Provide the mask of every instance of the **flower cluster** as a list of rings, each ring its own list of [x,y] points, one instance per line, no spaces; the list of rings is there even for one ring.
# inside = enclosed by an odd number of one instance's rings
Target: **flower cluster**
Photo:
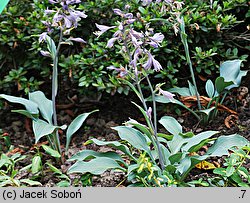
[[[46,24],[47,30],[47,31],[41,34],[39,38],[39,42],[41,42],[45,40],[47,35],[48,34],[52,33],[54,31],[53,27],[54,28],[60,29],[63,33],[64,35],[68,35],[72,29],[77,28],[78,24],[78,23],[82,18],[86,18],[87,16],[84,12],[80,11],[74,9],[71,5],[81,3],[81,0],[50,0],[48,1],[52,4],[58,4],[61,6],[55,10],[51,10],[49,9],[45,10],[45,15],[49,16],[52,15],[52,20],[44,21],[42,21],[45,26]],[[83,43],[87,43],[82,39],[80,38],[72,38],[72,37],[67,40],[69,41],[75,41]]]
[[[96,34],[99,38],[102,34],[111,29],[116,29],[116,30],[111,39],[108,40],[107,45],[108,48],[112,48],[115,42],[119,43],[123,46],[123,50],[129,57],[130,62],[129,64],[133,69],[135,74],[138,74],[138,67],[139,65],[146,70],[148,70],[152,68],[156,71],[160,71],[162,68],[161,64],[157,61],[151,53],[150,49],[154,48],[158,48],[164,39],[164,35],[161,33],[154,33],[153,29],[149,27],[149,24],[146,25],[146,32],[136,31],[132,25],[138,18],[131,13],[126,13],[118,9],[114,9],[114,13],[120,16],[122,20],[121,22],[118,22],[116,26],[108,26],[96,24],[96,25],[99,30],[93,34]],[[113,69],[120,72],[121,77],[126,75],[126,69],[122,68],[118,69],[112,66],[108,69]]]

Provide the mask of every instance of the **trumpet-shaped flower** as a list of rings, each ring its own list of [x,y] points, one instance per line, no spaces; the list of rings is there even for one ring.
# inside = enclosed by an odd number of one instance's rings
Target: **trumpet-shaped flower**
[[[167,91],[165,91],[160,88],[159,89],[159,93],[167,98],[171,100],[175,99],[173,98],[175,95]]]
[[[100,30],[93,33],[95,34],[95,35],[99,37],[108,30],[117,27],[115,26],[110,26],[100,25],[96,23],[96,25],[95,23],[96,27]]]

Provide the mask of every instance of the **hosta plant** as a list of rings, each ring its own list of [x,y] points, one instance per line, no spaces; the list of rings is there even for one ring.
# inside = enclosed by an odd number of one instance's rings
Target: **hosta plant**
[[[45,41],[47,45],[47,51],[41,51],[41,55],[51,58],[53,62],[52,85],[51,92],[52,100],[47,99],[44,93],[40,91],[36,91],[32,93],[29,93],[29,99],[21,98],[3,94],[0,94],[0,98],[6,99],[7,101],[24,105],[27,109],[23,110],[15,110],[14,112],[20,113],[25,115],[32,119],[32,125],[34,134],[36,139],[36,144],[42,137],[46,136],[52,148],[61,154],[61,146],[58,131],[59,129],[64,130],[68,127],[66,125],[58,126],[56,108],[56,97],[58,90],[58,60],[61,46],[64,44],[72,44],[73,41],[85,43],[84,39],[70,37],[64,38],[71,33],[71,31],[77,27],[80,20],[87,17],[84,12],[77,11],[73,5],[82,1],[57,1],[49,1],[50,3],[55,4],[55,10],[45,10],[45,15],[48,16],[46,21],[42,22],[47,26],[47,31],[42,33],[39,37],[39,42],[41,43]],[[88,113],[84,113],[75,118],[69,126],[66,132],[66,149],[67,151],[72,136],[81,126],[84,121],[92,112]],[[57,45],[50,35],[55,32],[60,36]]]
[[[219,69],[221,75],[215,79],[214,83],[209,79],[206,83],[205,88],[208,98],[199,96],[199,98],[202,102],[202,98],[203,99],[209,102],[206,103],[205,101],[200,110],[193,110],[185,106],[185,104],[175,99],[170,100],[161,96],[157,96],[156,100],[161,103],[174,103],[180,105],[188,110],[200,120],[202,119],[203,124],[206,124],[214,120],[218,113],[218,109],[223,103],[226,97],[230,92],[231,89],[240,86],[242,77],[246,75],[248,71],[241,70],[241,66],[242,60],[232,60],[230,61],[226,61],[222,63]],[[189,87],[183,87],[181,88],[177,87],[169,89],[170,92],[178,94],[184,98],[192,97],[195,96],[195,89],[193,85],[189,81]]]
[[[133,120],[128,121],[126,125],[112,128],[117,131],[121,141],[106,141],[98,140],[94,138],[84,144],[89,144],[93,143],[100,146],[109,146],[120,152],[107,152],[103,153],[90,150],[86,150],[79,152],[70,158],[70,161],[77,161],[69,168],[68,173],[83,173],[81,174],[91,173],[95,175],[99,175],[110,169],[121,170],[126,173],[127,180],[130,186],[188,186],[185,180],[191,170],[200,162],[211,157],[218,156],[218,157],[230,155],[229,150],[238,147],[244,147],[249,146],[249,141],[237,134],[229,135],[222,135],[217,139],[212,137],[220,132],[216,131],[207,131],[195,135],[191,132],[184,133],[181,125],[172,117],[164,116],[159,121],[170,134],[158,133],[160,146],[163,156],[164,167],[163,170],[159,167],[159,157],[156,149],[153,148],[154,145],[148,127]],[[199,156],[199,149],[205,145],[211,145],[205,154]]]

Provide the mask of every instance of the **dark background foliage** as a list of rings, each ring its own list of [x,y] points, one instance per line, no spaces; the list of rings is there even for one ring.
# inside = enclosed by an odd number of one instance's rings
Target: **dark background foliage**
[[[113,15],[112,8],[118,8],[123,9],[127,3],[131,6],[130,11],[135,14],[140,13],[142,20],[151,21],[151,25],[156,31],[161,32],[165,35],[165,40],[162,47],[156,50],[154,54],[161,63],[164,68],[162,71],[154,74],[155,80],[162,82],[166,82],[169,87],[182,83],[188,79],[190,74],[186,64],[184,49],[179,36],[174,34],[172,24],[153,20],[156,18],[168,18],[170,14],[160,14],[158,7],[142,6],[138,7],[139,0],[126,1],[116,0],[95,0],[95,1],[85,0],[78,8],[85,10],[88,18],[81,21],[81,25],[78,29],[73,31],[72,35],[85,39],[89,43],[78,45],[62,47],[62,55],[60,59],[60,74],[62,85],[67,84],[76,87],[81,94],[91,94],[97,90],[101,92],[105,91],[112,94],[119,93],[123,93],[128,94],[129,88],[117,80],[116,76],[106,69],[107,66],[125,64],[123,57],[119,53],[120,48],[118,44],[114,48],[107,50],[106,45],[107,40],[112,36],[112,33],[106,33],[97,39],[93,32],[96,31],[95,23],[109,25],[114,25],[117,20],[117,16]],[[246,67],[248,66],[247,61],[249,50],[249,27],[248,23],[250,15],[248,2],[244,0],[213,1],[213,6],[206,0],[185,1],[183,13],[188,35],[189,44],[193,65],[196,70],[196,74],[202,80],[215,77],[218,72],[218,67],[222,61],[239,58],[243,60]],[[17,94],[21,95],[37,89],[46,89],[50,80],[51,70],[50,61],[39,53],[42,47],[38,42],[38,35],[45,31],[45,28],[41,21],[44,17],[42,12],[49,6],[48,1],[34,0],[12,0],[0,17],[0,92],[11,94]],[[143,29],[143,23],[136,23],[137,29]]]

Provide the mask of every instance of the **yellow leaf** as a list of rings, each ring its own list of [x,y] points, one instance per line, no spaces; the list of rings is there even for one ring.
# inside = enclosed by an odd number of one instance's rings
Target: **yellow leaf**
[[[203,161],[195,165],[196,168],[205,170],[209,170],[217,168],[214,164],[206,161]]]

